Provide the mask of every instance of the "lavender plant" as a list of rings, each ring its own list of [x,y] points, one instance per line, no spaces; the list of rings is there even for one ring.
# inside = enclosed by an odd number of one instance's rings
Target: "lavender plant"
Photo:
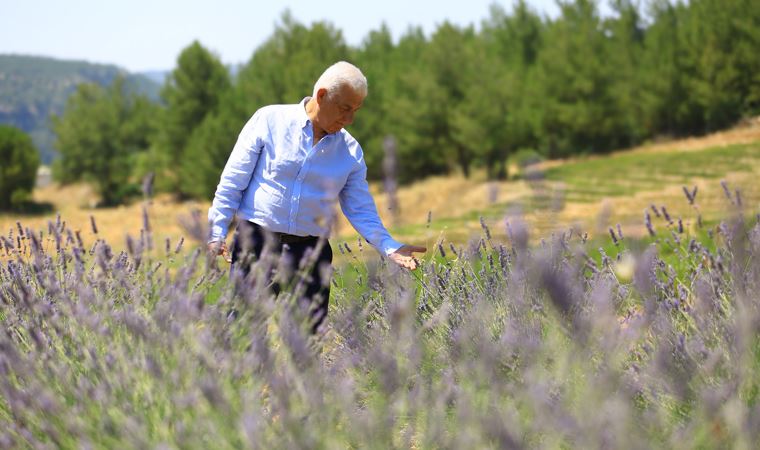
[[[297,301],[298,283],[274,296],[266,287],[266,274],[278,263],[272,254],[257,262],[248,278],[222,269],[198,250],[182,253],[167,241],[163,250],[153,248],[147,216],[141,238],[129,238],[126,252],[116,254],[106,242],[97,239],[89,248],[59,220],[44,233],[21,227],[0,239],[0,448],[635,448],[752,447],[760,436],[760,312],[758,308],[760,226],[733,200],[734,213],[705,233],[692,234],[661,207],[645,214],[651,235],[642,248],[619,228],[608,230],[615,243],[602,253],[591,249],[601,244],[575,232],[559,232],[535,246],[529,245],[529,229],[517,219],[507,223],[510,242],[496,242],[483,221],[483,236],[463,248],[441,242],[417,272],[405,272],[384,261],[357,257],[364,245],[339,247],[352,261],[336,272],[328,324],[320,336],[310,336]],[[696,190],[688,191],[687,200],[695,206]]]

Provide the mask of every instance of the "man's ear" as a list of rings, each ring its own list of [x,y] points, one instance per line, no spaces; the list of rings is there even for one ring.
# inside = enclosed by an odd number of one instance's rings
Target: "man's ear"
[[[321,105],[325,98],[328,92],[326,88],[321,88],[317,90],[317,95],[316,97],[317,103]]]

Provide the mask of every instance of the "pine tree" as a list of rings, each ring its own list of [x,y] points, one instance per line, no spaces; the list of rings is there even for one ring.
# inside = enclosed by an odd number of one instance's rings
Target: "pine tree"
[[[160,189],[186,196],[190,194],[183,186],[180,171],[176,169],[182,166],[184,160],[187,156],[187,148],[195,129],[201,125],[207,115],[212,114],[217,110],[221,99],[232,87],[228,71],[218,58],[196,41],[181,52],[178,58],[177,65],[169,77],[161,92],[161,96],[166,106],[162,113],[160,132],[156,137],[151,149],[152,163],[158,172],[155,185]]]
[[[184,194],[193,198],[207,200],[212,198],[219,180],[222,171],[236,142],[237,138],[247,119],[241,112],[245,112],[245,106],[236,91],[230,91],[226,96],[222,98],[216,111],[206,115],[202,123],[194,129],[188,141],[185,155],[180,166],[180,189]]]
[[[538,56],[536,74],[541,104],[541,133],[542,145],[550,157],[565,156],[573,153],[606,151],[620,146],[624,128],[614,97],[614,69],[608,65],[607,44],[595,2],[591,0],[575,0],[574,2],[560,3],[561,16],[548,26],[545,40],[548,44],[544,46]]]
[[[272,37],[256,50],[251,59],[240,72],[238,76],[238,85],[241,94],[251,106],[251,114],[261,106],[272,104],[295,103],[312,94],[314,83],[326,68],[334,62],[348,59],[349,51],[341,32],[328,23],[317,22],[308,27],[298,23],[287,10],[282,17],[282,23],[277,25]]]

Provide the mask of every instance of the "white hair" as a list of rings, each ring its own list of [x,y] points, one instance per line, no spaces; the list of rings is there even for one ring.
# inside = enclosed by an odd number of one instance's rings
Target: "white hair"
[[[356,92],[366,96],[368,91],[366,78],[360,70],[354,65],[344,61],[339,61],[326,69],[316,82],[314,86],[313,95],[316,99],[319,90],[323,88],[327,90],[327,95],[330,96],[336,92],[341,86],[348,85]]]

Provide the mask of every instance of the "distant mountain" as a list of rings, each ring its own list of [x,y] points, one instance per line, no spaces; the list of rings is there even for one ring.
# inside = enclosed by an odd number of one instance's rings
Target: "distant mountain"
[[[160,86],[164,84],[167,78],[171,73],[171,71],[159,71],[149,71],[137,72],[135,75],[143,76],[158,84]]]
[[[39,151],[43,164],[48,164],[57,156],[53,144],[55,139],[50,127],[50,116],[62,114],[67,99],[80,83],[92,82],[107,86],[119,75],[126,75],[127,82],[135,91],[157,100],[161,85],[155,78],[139,74],[132,74],[114,65],[95,64],[82,61],[61,60],[44,57],[0,54],[0,123],[13,125],[30,134]]]

